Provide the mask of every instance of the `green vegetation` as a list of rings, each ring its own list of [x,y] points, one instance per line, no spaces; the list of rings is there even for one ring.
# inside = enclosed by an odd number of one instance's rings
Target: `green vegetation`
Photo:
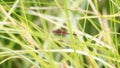
[[[120,14],[119,9],[120,11],[120,1],[118,0],[0,0],[0,68],[120,68],[120,32]]]

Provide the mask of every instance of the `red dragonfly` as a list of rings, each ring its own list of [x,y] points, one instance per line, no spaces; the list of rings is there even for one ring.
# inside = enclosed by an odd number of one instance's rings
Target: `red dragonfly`
[[[59,35],[66,36],[70,34],[65,31],[66,30],[59,29],[55,30],[52,32],[57,35]],[[78,36],[74,33],[73,34],[74,36]]]
[[[62,36],[65,37],[69,37],[69,34],[66,30],[62,29],[58,29],[53,31],[52,32],[56,35]],[[61,39],[57,40],[61,42],[65,42],[69,43],[69,42]],[[77,36],[77,34],[73,33],[74,36]]]

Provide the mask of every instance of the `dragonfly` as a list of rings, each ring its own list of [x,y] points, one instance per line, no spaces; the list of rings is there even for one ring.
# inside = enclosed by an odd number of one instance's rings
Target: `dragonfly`
[[[71,34],[66,31],[61,29],[59,29],[51,31],[56,35],[65,36],[70,35],[68,34]],[[76,36],[78,35],[74,33],[72,35]]]
[[[70,33],[66,32],[68,31],[64,29],[55,29],[57,30],[53,30],[52,33],[58,36],[62,36],[62,38],[58,37],[60,38],[57,38],[57,41],[65,43],[66,44],[71,44],[71,40],[69,39]],[[73,33],[72,35],[75,37],[77,37],[77,34]],[[58,45],[63,47],[65,46],[62,45]],[[56,43],[59,44],[58,42]]]

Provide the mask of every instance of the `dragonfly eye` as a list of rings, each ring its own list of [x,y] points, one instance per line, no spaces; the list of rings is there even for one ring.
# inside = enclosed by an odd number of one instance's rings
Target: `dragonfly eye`
[[[77,34],[73,33],[74,36],[77,36]]]

